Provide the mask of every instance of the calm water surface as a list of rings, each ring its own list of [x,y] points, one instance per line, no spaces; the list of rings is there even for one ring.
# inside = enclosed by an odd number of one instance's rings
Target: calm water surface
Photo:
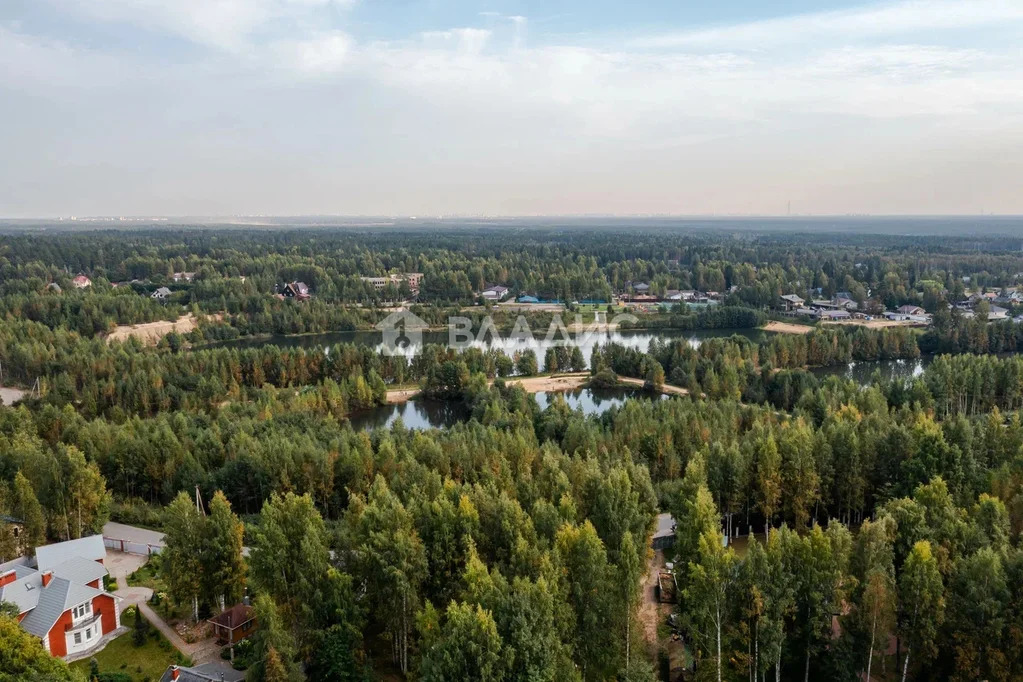
[[[459,403],[427,399],[417,399],[403,403],[383,405],[351,415],[350,421],[354,430],[371,430],[377,428],[390,428],[400,417],[406,428],[419,429],[450,427],[469,418],[469,411]],[[621,407],[629,398],[652,399],[663,399],[668,396],[648,394],[642,391],[629,389],[584,389],[563,392],[539,392],[534,395],[541,410],[545,409],[561,396],[572,410],[581,409],[585,415],[600,414],[613,407]]]
[[[498,348],[511,357],[518,351],[533,349],[542,367],[547,348],[558,346],[579,346],[587,362],[594,347],[611,342],[646,351],[653,340],[685,339],[689,345],[695,348],[708,339],[739,335],[756,342],[764,341],[770,333],[757,329],[719,329],[693,331],[663,330],[605,331],[570,335],[567,340],[561,333],[548,338],[546,330],[537,332],[532,339],[517,339],[489,336],[485,339],[473,342],[471,346],[483,349]],[[246,348],[274,345],[293,348],[328,349],[332,346],[345,343],[371,346],[379,352],[384,349],[381,333],[376,331],[355,331],[293,336],[286,335],[252,338],[245,338],[213,344],[219,346]],[[426,332],[422,335],[424,344],[449,344],[447,332]],[[413,355],[421,350],[423,344],[414,344],[405,349],[406,355]]]

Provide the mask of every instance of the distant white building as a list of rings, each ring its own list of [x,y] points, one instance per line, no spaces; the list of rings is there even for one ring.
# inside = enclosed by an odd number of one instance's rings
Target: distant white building
[[[480,296],[488,301],[499,301],[506,297],[509,291],[507,287],[496,285],[495,286],[489,287],[481,292]]]

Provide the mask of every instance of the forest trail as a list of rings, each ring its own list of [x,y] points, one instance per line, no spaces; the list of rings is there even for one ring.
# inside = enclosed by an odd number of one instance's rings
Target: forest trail
[[[643,633],[651,660],[655,660],[659,646],[657,629],[663,618],[667,618],[667,612],[662,613],[662,607],[657,597],[657,587],[658,573],[664,565],[664,555],[662,550],[653,550],[648,564],[647,571],[642,584],[642,598],[639,610],[639,618],[642,625]]]
[[[681,387],[667,384],[663,384],[660,390],[661,393],[671,395],[678,395],[680,396],[689,395],[688,389]],[[645,385],[645,381],[640,379],[628,377],[619,376],[619,382],[631,385],[642,387]]]

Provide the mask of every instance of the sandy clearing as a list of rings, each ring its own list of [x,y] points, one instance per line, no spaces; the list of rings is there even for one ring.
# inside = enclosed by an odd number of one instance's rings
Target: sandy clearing
[[[507,384],[520,386],[529,393],[563,391],[574,390],[582,387],[590,378],[590,372],[583,372],[579,373],[544,376],[513,378],[509,378],[505,380]]]
[[[407,389],[396,389],[388,390],[386,396],[386,402],[389,404],[394,404],[406,402],[419,394],[419,388],[409,388]]]
[[[20,389],[9,387],[0,387],[0,398],[5,406],[10,406],[15,402],[22,399],[27,393],[27,391]]]
[[[175,331],[180,334],[186,334],[194,330],[197,326],[197,319],[190,313],[180,317],[175,321],[159,321],[134,325],[119,325],[107,335],[107,342],[124,341],[133,336],[140,339],[143,343],[154,345],[164,336],[170,332]]]
[[[773,320],[766,323],[761,329],[765,331],[771,332],[795,334],[805,334],[812,331],[813,327],[805,325],[785,322],[775,321]]]

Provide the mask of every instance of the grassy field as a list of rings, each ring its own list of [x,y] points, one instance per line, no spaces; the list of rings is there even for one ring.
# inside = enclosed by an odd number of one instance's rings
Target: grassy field
[[[133,682],[157,682],[169,665],[182,662],[179,654],[155,629],[151,629],[150,636],[142,647],[134,646],[130,631],[113,640],[101,651],[94,656],[98,663],[100,672],[119,672],[131,675]],[[87,658],[72,663],[71,667],[83,670],[88,675],[91,660]],[[128,616],[126,625],[130,628],[134,620]]]

